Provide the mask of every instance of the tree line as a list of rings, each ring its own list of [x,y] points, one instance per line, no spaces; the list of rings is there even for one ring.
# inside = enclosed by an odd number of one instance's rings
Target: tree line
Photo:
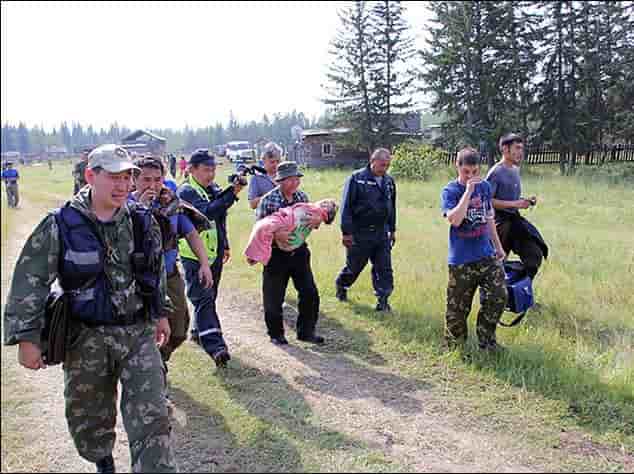
[[[449,147],[467,143],[479,146],[492,158],[496,141],[503,132],[518,131],[535,144],[545,143],[570,150],[573,164],[576,152],[585,150],[592,145],[634,140],[634,1],[428,1],[432,22],[426,26],[427,38],[423,50],[415,51],[411,40],[413,28],[404,21],[405,6],[399,1],[383,0],[374,2],[354,1],[340,11],[340,29],[331,44],[332,63],[326,74],[324,102],[334,108],[333,120],[354,127],[356,144],[363,147],[390,146],[398,139],[392,133],[393,116],[420,106],[413,99],[416,91],[430,98],[432,112],[448,117],[444,124],[445,144]]]
[[[177,153],[187,153],[199,148],[206,148],[224,144],[233,140],[246,140],[254,143],[260,140],[272,140],[285,146],[292,144],[297,138],[293,133],[292,128],[297,126],[303,129],[318,127],[325,118],[311,118],[302,112],[293,111],[289,113],[275,113],[269,116],[265,113],[259,121],[238,121],[231,112],[227,124],[219,122],[212,126],[197,128],[184,127],[183,129],[150,129],[149,131],[167,139],[168,152]],[[62,121],[59,126],[48,131],[38,126],[29,128],[22,121],[16,125],[6,123],[2,125],[1,151],[17,151],[24,154],[45,152],[50,146],[64,146],[70,152],[86,146],[91,146],[108,143],[120,143],[121,139],[133,131],[127,127],[114,122],[110,127],[97,129],[91,125],[83,125],[79,123]]]

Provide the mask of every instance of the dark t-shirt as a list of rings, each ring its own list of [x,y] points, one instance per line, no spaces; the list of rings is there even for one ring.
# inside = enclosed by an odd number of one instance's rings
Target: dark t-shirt
[[[491,188],[492,198],[500,200],[509,201],[519,200],[521,195],[521,183],[519,169],[517,166],[507,167],[501,162],[496,163],[487,174],[486,181],[490,184]],[[514,213],[515,214],[520,211],[516,208],[497,210],[500,212]]]

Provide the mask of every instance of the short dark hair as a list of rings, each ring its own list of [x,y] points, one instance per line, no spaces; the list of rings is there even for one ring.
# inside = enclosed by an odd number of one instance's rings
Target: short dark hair
[[[523,143],[524,141],[520,134],[513,133],[509,133],[507,134],[502,136],[499,141],[499,148],[501,152],[503,148],[503,147],[507,145],[511,145],[515,143]]]
[[[163,164],[161,160],[156,158],[150,157],[145,158],[141,158],[134,161],[134,163],[137,167],[141,169],[148,168],[156,169],[160,170],[162,175],[166,174],[165,173],[165,169]]]
[[[481,162],[481,157],[479,152],[472,147],[465,147],[458,152],[457,157],[457,165],[460,166],[466,165],[469,166],[479,166]]]

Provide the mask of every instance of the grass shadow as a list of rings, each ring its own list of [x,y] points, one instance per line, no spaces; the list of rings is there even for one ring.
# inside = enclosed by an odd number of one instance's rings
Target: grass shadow
[[[241,442],[232,432],[221,412],[212,408],[209,404],[203,403],[191,397],[188,392],[178,387],[170,386],[170,397],[179,411],[184,411],[186,421],[181,423],[173,423],[174,447],[180,472],[295,472],[303,470],[301,455],[294,446],[270,426],[259,426],[254,429],[254,435]],[[240,369],[239,376],[244,376],[244,368]]]
[[[292,386],[278,373],[248,365],[238,358],[233,358],[230,370],[219,371],[217,375],[219,382],[230,398],[259,420],[267,427],[267,435],[283,434],[289,448],[297,443],[309,445],[311,452],[326,451],[329,458],[347,458],[351,451],[364,448],[366,444],[342,433],[329,429],[317,419],[313,417],[313,411],[302,393]],[[276,466],[282,471],[295,472],[303,467],[300,461],[288,463],[286,455],[284,464]]]
[[[320,314],[319,333],[325,335],[327,344],[321,345],[304,344],[285,346],[284,351],[315,371],[319,375],[299,376],[295,380],[313,391],[342,400],[373,399],[380,401],[383,406],[403,414],[419,413],[423,408],[421,400],[409,394],[424,390],[431,390],[431,383],[406,378],[387,371],[374,370],[371,366],[378,365],[373,362],[379,357],[382,366],[386,364],[385,357],[376,353],[364,356],[364,352],[372,343],[366,332],[360,331],[351,331],[323,312]],[[285,311],[285,323],[290,326],[294,325],[297,313],[293,311]],[[348,355],[356,356],[370,365],[364,365]],[[351,342],[355,337],[360,340]]]
[[[517,388],[531,390],[547,399],[566,403],[567,410],[564,418],[599,434],[617,432],[626,437],[634,437],[634,392],[625,386],[614,386],[601,379],[598,374],[587,368],[579,361],[571,361],[571,353],[548,352],[538,344],[524,344],[520,347],[509,346],[504,354],[497,356],[481,353],[473,341],[474,335],[471,330],[470,342],[465,348],[462,359],[467,367],[491,374],[500,380]],[[428,345],[436,349],[438,355],[442,354],[443,323],[441,318],[428,318],[424,325],[420,323],[421,315],[412,312],[395,310],[391,315],[385,316],[375,312],[371,306],[350,301],[349,306],[353,313],[383,325],[396,335],[400,344],[414,343]],[[475,307],[468,316],[472,324],[476,316]],[[498,328],[498,335],[507,328]]]

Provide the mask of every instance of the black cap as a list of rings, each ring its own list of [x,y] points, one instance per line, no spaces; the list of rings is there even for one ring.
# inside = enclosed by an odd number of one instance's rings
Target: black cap
[[[189,165],[196,165],[203,164],[213,166],[216,164],[214,155],[209,153],[209,149],[197,149],[191,156],[189,160]]]

